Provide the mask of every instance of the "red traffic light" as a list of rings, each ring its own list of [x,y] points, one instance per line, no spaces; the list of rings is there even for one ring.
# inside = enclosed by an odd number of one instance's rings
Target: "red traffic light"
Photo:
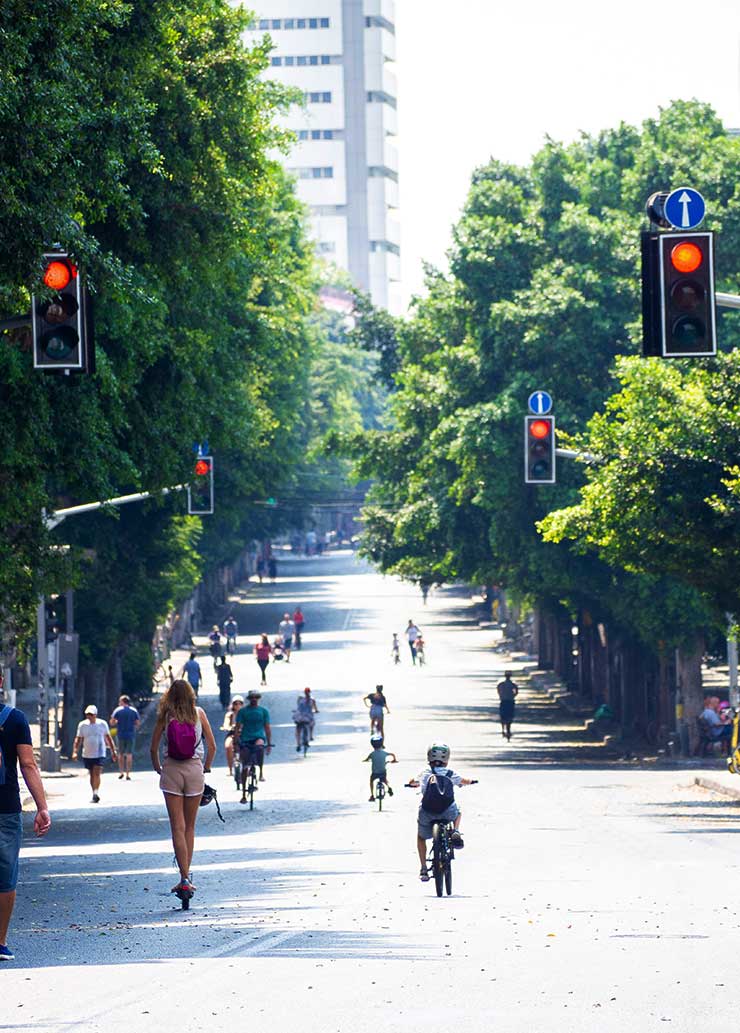
[[[704,260],[704,254],[701,248],[694,242],[685,240],[680,242],[673,247],[670,254],[671,263],[676,270],[681,273],[691,273],[699,269]]]
[[[208,459],[199,458],[195,464],[195,474],[198,476],[207,476],[210,472],[211,467],[210,462]]]
[[[76,268],[70,263],[63,260],[56,259],[49,262],[46,267],[43,276],[43,281],[46,286],[53,290],[58,291],[64,290],[70,283],[77,274]]]
[[[529,432],[532,437],[539,439],[544,439],[550,434],[551,428],[551,424],[549,421],[541,420],[534,420],[529,425]]]

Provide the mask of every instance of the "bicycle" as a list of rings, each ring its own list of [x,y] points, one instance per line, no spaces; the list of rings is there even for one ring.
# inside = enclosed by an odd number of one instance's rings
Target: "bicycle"
[[[242,766],[240,758],[238,755],[239,751],[236,749],[234,754],[233,767],[233,775],[236,785],[237,791],[241,788],[242,776]]]
[[[233,656],[235,655],[237,650],[236,641],[236,636],[227,636],[226,650],[228,655]]]
[[[251,744],[246,744],[250,757],[249,764],[245,767],[240,756],[240,786],[242,793],[240,804],[249,803],[249,809],[254,810],[254,794],[259,790],[257,769],[264,757],[264,746]],[[247,794],[250,799],[247,801]]]
[[[296,752],[300,752],[302,747],[304,757],[306,756],[309,748],[310,740],[310,721],[301,721],[299,722],[295,722],[300,731],[299,732],[299,742],[296,747]]]
[[[387,790],[383,776],[378,775],[374,781],[374,793],[377,799],[379,812],[382,812],[383,798],[384,800]]]
[[[450,896],[452,892],[452,862],[454,858],[454,847],[451,841],[452,834],[455,830],[454,820],[433,822],[432,831],[432,844],[427,859],[427,869],[433,876],[437,896],[442,898],[444,890]],[[415,785],[405,784],[409,788],[416,788]],[[477,780],[471,780],[471,784],[477,784]]]

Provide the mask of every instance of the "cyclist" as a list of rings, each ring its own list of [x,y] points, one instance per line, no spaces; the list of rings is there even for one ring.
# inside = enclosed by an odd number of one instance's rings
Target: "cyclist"
[[[224,624],[223,631],[227,641],[226,645],[227,651],[232,653],[232,655],[236,652],[236,648],[238,632],[238,625],[233,616],[234,615],[230,615]]]
[[[209,635],[209,651],[213,659],[214,665],[214,670],[216,670],[218,658],[222,655],[221,637],[221,633],[217,625],[213,625],[212,631]]]
[[[400,645],[397,633],[393,633],[392,642],[392,658],[395,664],[400,664]]]
[[[255,644],[253,651],[261,672],[261,684],[266,686],[266,671],[270,661],[272,651],[267,634],[262,633],[259,642]]]
[[[289,613],[285,613],[283,619],[280,623],[278,629],[278,633],[283,645],[285,655],[286,663],[290,663],[290,656],[293,643],[293,638],[295,627]]]
[[[246,780],[248,768],[253,763],[259,767],[259,781],[265,781],[263,772],[265,748],[269,754],[272,748],[270,719],[268,710],[260,705],[261,693],[257,690],[250,690],[247,695],[248,705],[240,709],[235,720],[235,738],[239,744],[241,761],[243,768],[243,779]]]
[[[418,813],[417,848],[421,864],[420,877],[421,881],[429,881],[426,840],[431,839],[433,824],[443,821],[452,821],[455,827],[449,839],[453,847],[460,849],[465,845],[459,830],[461,812],[454,798],[454,786],[472,785],[472,780],[463,778],[448,767],[450,752],[449,745],[435,742],[429,746],[427,753],[428,767],[416,777],[409,781],[409,786],[420,787],[421,802]],[[430,800],[434,794],[447,796],[450,801],[442,811],[432,810]]]
[[[374,802],[375,798],[374,792],[376,781],[382,781],[386,786],[389,796],[393,796],[393,791],[388,781],[386,768],[389,756],[392,764],[398,762],[395,754],[384,749],[383,735],[374,732],[370,739],[373,748],[370,754],[365,758],[363,762],[371,762],[370,787],[370,793],[369,802]]]
[[[231,702],[231,707],[225,714],[221,730],[226,732],[224,743],[229,777],[233,774],[234,745],[235,718],[243,705],[243,698],[240,696],[234,696]]]
[[[374,692],[367,694],[364,698],[365,705],[369,707],[370,715],[371,734],[376,731],[383,736],[384,716],[384,711],[389,714],[390,713],[384,693],[382,685],[377,685]]]
[[[296,737],[296,752],[300,752],[301,746],[301,731],[304,724],[309,725],[309,738],[313,741],[313,733],[315,724],[314,715],[319,712],[315,699],[311,695],[311,689],[307,687],[302,695],[297,698],[296,707],[293,713],[293,717],[296,727],[295,731]]]

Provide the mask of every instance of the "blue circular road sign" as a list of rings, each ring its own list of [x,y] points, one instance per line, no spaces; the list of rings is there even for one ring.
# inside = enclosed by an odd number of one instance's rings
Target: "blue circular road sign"
[[[697,227],[704,219],[706,208],[703,196],[693,188],[683,187],[672,191],[664,202],[664,214],[667,221],[677,229],[691,229]]]
[[[552,408],[553,402],[551,395],[545,391],[539,390],[534,392],[529,396],[528,403],[530,412],[534,415],[544,415],[549,414]]]

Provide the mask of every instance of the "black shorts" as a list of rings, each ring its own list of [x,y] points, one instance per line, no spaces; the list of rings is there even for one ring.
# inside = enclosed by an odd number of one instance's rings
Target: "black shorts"
[[[96,767],[103,767],[105,763],[105,757],[99,757],[97,758],[83,758],[83,763],[87,770],[91,770]]]
[[[261,766],[264,760],[264,756],[265,744],[256,744],[254,741],[245,743],[240,742],[239,747],[240,762],[244,767],[248,767],[252,765]]]

